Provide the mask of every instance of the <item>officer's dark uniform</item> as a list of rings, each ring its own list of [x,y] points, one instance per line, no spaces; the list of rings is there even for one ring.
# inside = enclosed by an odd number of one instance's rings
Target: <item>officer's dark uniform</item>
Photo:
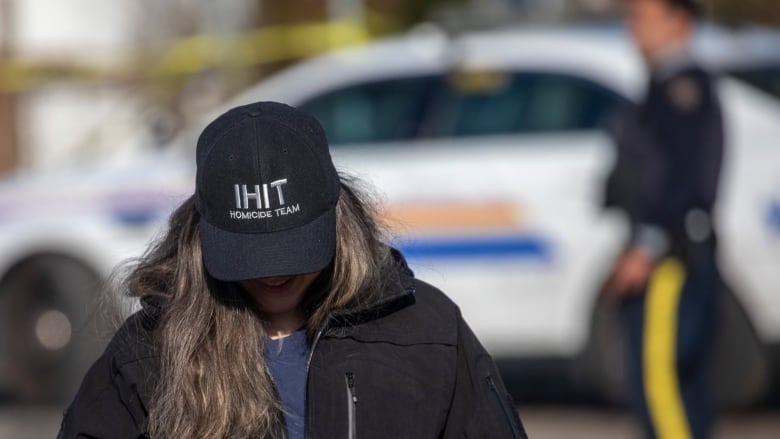
[[[618,154],[616,165],[608,180],[605,202],[626,212],[631,224],[631,244],[651,250],[658,263],[643,293],[630,295],[620,305],[627,346],[631,400],[649,437],[681,439],[709,437],[711,423],[708,367],[720,280],[715,261],[716,239],[710,221],[717,190],[723,152],[724,137],[721,110],[712,76],[688,60],[679,60],[674,64],[652,74],[643,103],[623,115],[615,133]]]

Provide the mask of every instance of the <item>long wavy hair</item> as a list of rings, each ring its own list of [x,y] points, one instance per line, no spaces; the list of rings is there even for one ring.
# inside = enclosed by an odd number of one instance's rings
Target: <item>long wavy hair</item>
[[[166,233],[154,243],[129,273],[125,287],[134,296],[159,295],[167,297],[155,334],[156,348],[159,354],[159,379],[149,407],[148,432],[154,439],[194,437],[223,438],[246,437],[269,438],[282,437],[283,419],[279,401],[262,354],[265,335],[263,313],[237,284],[219,281],[209,276],[203,265],[199,233],[199,216],[191,196],[171,215]],[[390,253],[376,218],[375,207],[356,186],[355,180],[342,176],[340,197],[337,204],[337,241],[334,259],[308,290],[302,305],[306,318],[306,331],[310,340],[333,311],[362,306],[380,291],[383,273],[390,263]]]

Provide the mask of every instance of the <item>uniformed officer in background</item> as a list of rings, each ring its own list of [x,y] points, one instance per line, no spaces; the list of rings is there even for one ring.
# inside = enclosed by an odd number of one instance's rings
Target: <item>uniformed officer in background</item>
[[[721,284],[715,261],[715,239],[711,218],[716,197],[724,144],[721,110],[713,78],[691,58],[690,41],[703,5],[696,0],[626,0],[628,29],[650,72],[645,99],[635,108],[623,114],[614,133],[617,147],[617,162],[607,182],[606,205],[623,209],[631,223],[630,238],[614,265],[604,291],[620,301],[621,318],[627,343],[628,374],[631,403],[648,437],[668,439],[709,438],[713,418],[709,388],[709,362],[715,322],[717,296]]]

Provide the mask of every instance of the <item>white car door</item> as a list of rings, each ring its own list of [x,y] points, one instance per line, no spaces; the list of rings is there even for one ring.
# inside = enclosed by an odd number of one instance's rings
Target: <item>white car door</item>
[[[395,239],[419,277],[440,287],[458,303],[477,334],[495,355],[572,355],[585,341],[591,301],[620,237],[618,223],[602,213],[600,206],[601,186],[612,156],[607,136],[595,130],[621,98],[595,84],[577,77],[550,73],[459,72],[452,75],[430,75],[367,82],[331,91],[296,103],[322,120],[329,137],[337,166],[367,180],[384,194],[383,205]]]

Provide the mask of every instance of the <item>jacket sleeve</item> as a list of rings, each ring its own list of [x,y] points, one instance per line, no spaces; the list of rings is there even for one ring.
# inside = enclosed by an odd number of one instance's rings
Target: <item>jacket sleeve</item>
[[[147,437],[144,433],[146,414],[135,387],[127,382],[116,366],[114,358],[105,354],[93,364],[87,373],[76,396],[64,414],[58,439],[88,438],[134,439]]]
[[[508,393],[493,361],[461,316],[458,315],[458,330],[456,384],[444,435],[445,438],[478,438],[515,439],[528,438],[511,397]]]

